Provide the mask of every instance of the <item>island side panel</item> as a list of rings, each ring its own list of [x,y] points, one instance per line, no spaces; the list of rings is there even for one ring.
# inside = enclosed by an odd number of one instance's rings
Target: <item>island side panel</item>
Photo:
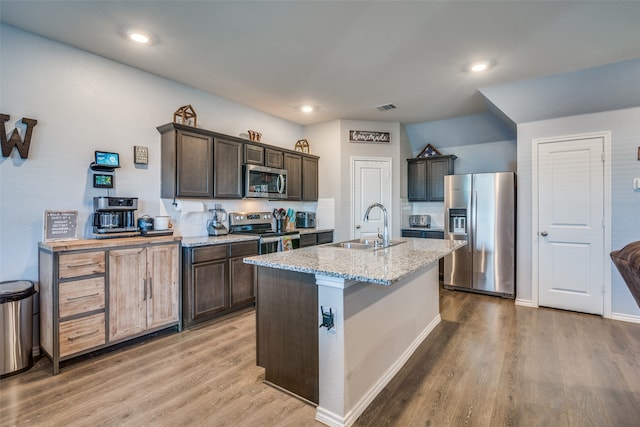
[[[319,396],[318,385],[318,318],[317,311],[318,303],[317,288],[314,275],[258,266],[256,307],[257,349],[257,364],[265,368],[265,380],[289,391],[317,405]]]
[[[333,426],[347,426],[352,424],[400,369],[419,345],[440,322],[439,303],[438,262],[434,263],[390,286],[344,281],[345,289],[338,289],[331,278],[317,278],[320,305],[336,307],[336,326],[332,331],[321,330],[319,337],[320,352],[324,355],[320,359],[320,400],[315,419]]]

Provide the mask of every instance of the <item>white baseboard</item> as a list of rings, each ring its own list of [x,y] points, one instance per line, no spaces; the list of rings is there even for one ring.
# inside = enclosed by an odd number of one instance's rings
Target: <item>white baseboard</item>
[[[516,305],[529,307],[533,308],[537,308],[537,305],[533,304],[531,300],[520,299],[516,299],[515,302]]]
[[[616,320],[634,323],[640,323],[640,316],[620,313],[612,313],[610,318],[614,320]]]

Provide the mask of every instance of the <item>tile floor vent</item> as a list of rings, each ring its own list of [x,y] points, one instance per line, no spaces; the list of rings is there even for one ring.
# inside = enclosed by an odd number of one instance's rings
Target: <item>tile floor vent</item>
[[[375,107],[380,111],[384,111],[391,110],[397,108],[394,104],[386,104]]]

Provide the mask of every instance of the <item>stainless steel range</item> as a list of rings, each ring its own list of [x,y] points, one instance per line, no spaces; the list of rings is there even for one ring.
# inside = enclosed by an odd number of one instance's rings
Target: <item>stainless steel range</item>
[[[300,240],[300,233],[296,231],[276,231],[274,228],[274,218],[272,212],[258,212],[242,213],[236,212],[229,214],[229,219],[230,233],[243,234],[259,235],[259,254],[265,254],[299,248]]]

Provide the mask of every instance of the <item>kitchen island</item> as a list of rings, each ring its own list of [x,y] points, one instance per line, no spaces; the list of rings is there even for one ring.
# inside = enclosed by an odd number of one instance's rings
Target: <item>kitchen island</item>
[[[243,262],[258,265],[257,306],[257,364],[265,368],[265,381],[317,405],[316,419],[330,426],[350,426],[406,362],[418,346],[440,322],[439,303],[438,260],[465,244],[461,241],[410,238],[385,249],[347,249],[331,244],[246,258]]]

